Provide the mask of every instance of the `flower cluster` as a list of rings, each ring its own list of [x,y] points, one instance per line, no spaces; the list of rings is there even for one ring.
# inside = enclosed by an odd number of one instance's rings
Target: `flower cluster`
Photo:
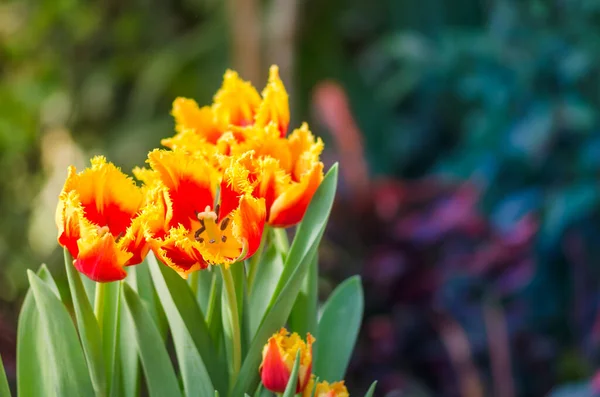
[[[283,328],[269,339],[263,350],[263,360],[259,370],[264,387],[271,391],[278,393],[284,392],[290,379],[296,357],[299,353],[299,367],[296,393],[302,393],[303,397],[313,396],[313,389],[315,397],[350,397],[343,381],[330,384],[326,381],[315,383],[315,376],[312,372],[312,345],[315,341],[314,337],[308,332],[305,343],[297,333],[290,333]]]
[[[176,135],[161,142],[168,149],[155,149],[148,154],[148,168],[135,168],[134,174],[142,183],[141,187],[102,157],[93,158],[91,167],[79,173],[72,166],[59,199],[56,218],[59,243],[68,249],[78,270],[93,280],[103,282],[121,280],[127,275],[123,267],[141,263],[150,249],[164,263],[186,278],[192,272],[214,265],[228,266],[249,257],[258,250],[266,224],[272,227],[288,227],[297,224],[302,218],[313,195],[323,179],[323,165],[319,158],[323,148],[322,140],[314,138],[306,123],[287,135],[289,120],[288,96],[278,74],[277,66],[270,68],[269,80],[261,96],[250,83],[243,81],[234,71],[227,71],[211,106],[199,107],[193,99],[176,98],[172,111],[176,124]]]

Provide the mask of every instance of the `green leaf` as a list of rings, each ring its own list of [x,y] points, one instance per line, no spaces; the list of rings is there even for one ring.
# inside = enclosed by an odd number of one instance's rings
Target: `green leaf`
[[[221,301],[223,330],[225,345],[225,349],[228,359],[230,378],[232,381],[237,375],[241,367],[242,357],[242,345],[241,324],[239,312],[239,299],[240,291],[236,286],[236,281],[233,274],[233,268],[242,264],[238,263],[228,269],[223,266],[219,266],[222,278],[223,285]]]
[[[48,365],[44,365],[49,359],[48,347],[45,343],[45,333],[40,324],[41,320],[31,288],[27,293],[22,306],[18,321],[17,340],[17,394],[24,397],[33,396],[41,396],[51,389],[53,380],[52,375],[48,373],[49,369]],[[39,277],[47,284],[56,297],[60,297],[58,289],[46,266],[43,264],[38,272]]]
[[[163,340],[166,339],[167,329],[167,324],[166,317],[158,298],[157,294],[153,285],[149,269],[148,259],[148,255],[143,262],[135,267],[135,271],[133,273],[135,276],[135,290],[141,299],[149,313],[155,322],[163,338]]]
[[[206,318],[211,338],[215,345],[215,350],[218,352],[224,347],[223,338],[222,315],[221,308],[222,279],[213,270],[213,279],[210,290],[210,298],[208,304],[208,310],[206,314]]]
[[[158,294],[165,309],[168,313],[168,319],[172,332],[174,332],[174,326],[183,326],[191,339],[200,356],[200,363],[207,364],[206,369],[209,375],[208,379],[213,381],[211,385],[212,390],[227,390],[227,381],[225,364],[218,356],[206,322],[194,295],[185,280],[180,277],[176,272],[164,265],[158,263],[154,255],[149,254],[147,258],[151,276]],[[185,334],[179,334],[184,342],[188,343]]]
[[[68,250],[64,248],[64,258],[66,271],[77,324],[78,331],[81,342],[90,374],[91,379],[96,395],[105,395],[107,389],[104,360],[102,348],[102,340],[99,327],[91,305],[81,280],[80,275],[73,265],[73,259]]]
[[[11,396],[11,394],[9,386],[4,367],[3,362],[1,356],[0,357],[0,396],[4,396],[9,397]]]
[[[122,298],[122,287],[120,287],[121,297],[119,297],[118,328],[116,358],[115,378],[112,385],[118,386],[117,390],[113,386],[113,391],[119,396],[132,397],[139,396],[140,392],[140,368],[137,345],[132,342],[136,339],[134,325],[132,319],[125,307],[125,303]]]
[[[310,397],[314,397],[316,393],[316,389],[319,382],[320,382],[320,378],[319,377],[315,377],[314,382],[310,395]]]
[[[119,395],[117,386],[115,379],[118,368],[119,353],[118,349],[119,333],[121,314],[121,282],[111,282],[104,285],[105,290],[103,310],[104,312],[102,316],[103,320],[101,327],[103,354],[105,361],[105,365],[107,388],[109,394],[114,396]],[[137,351],[133,350],[134,357],[137,359]],[[129,350],[126,350],[122,352],[124,354]]]
[[[338,167],[336,163],[330,170],[325,177],[319,188],[313,197],[302,222],[298,226],[295,237],[287,257],[282,275],[277,285],[272,302],[276,299],[280,293],[299,266],[301,261],[307,257],[313,259],[309,255],[310,251],[316,248],[324,232],[335,195],[337,185]]]
[[[354,276],[344,282],[337,287],[324,305],[321,318],[318,326],[317,341],[315,345],[313,365],[314,372],[322,379],[331,382],[343,379],[353,350],[356,342],[362,319],[364,303],[360,276]]]
[[[91,396],[94,392],[89,376],[87,367],[76,330],[68,312],[51,287],[47,284],[33,272],[28,271],[29,281],[39,316],[38,326],[43,331],[43,337],[37,340],[36,348],[40,348],[40,344],[44,342],[47,352],[46,361],[41,364],[44,374],[52,377],[44,384],[53,386],[45,390],[54,390],[57,396]],[[25,375],[25,379],[30,380],[29,376]],[[38,374],[30,374],[30,376],[38,376]]]
[[[162,337],[155,322],[144,306],[141,299],[131,287],[127,284],[123,282],[123,297],[130,317],[134,325],[135,341],[137,345],[149,395],[158,397],[165,396],[182,396],[181,391],[172,365]]]
[[[159,265],[154,257],[148,260],[152,276],[163,306],[171,332],[180,369],[183,381],[185,395],[190,396],[206,396],[212,394],[215,390],[205,364],[201,357],[183,318],[185,313],[181,313],[173,298],[165,280],[162,275],[161,269],[157,269]],[[188,294],[185,289],[182,291],[177,291],[177,295],[189,295],[189,302],[181,305],[186,309],[197,305],[196,301],[190,289]],[[208,329],[205,323],[201,328],[203,328],[206,336],[205,343],[212,343],[208,335]],[[185,284],[183,280],[171,270],[166,268],[166,266],[162,266],[167,271],[174,274]],[[211,363],[215,359],[213,355],[210,361],[205,361]]]
[[[310,264],[309,269],[295,303],[288,321],[289,329],[294,332],[304,335],[309,332],[315,336],[317,332],[317,318],[318,296],[318,255],[315,255]]]
[[[96,285],[96,282],[95,282],[87,277],[82,277],[81,280],[85,289],[86,294],[89,302],[94,302]]]
[[[296,390],[298,386],[298,375],[300,364],[300,352],[298,351],[290,376],[288,383],[282,397],[294,397],[296,394]]]
[[[232,396],[242,395],[245,391],[257,386],[258,380],[258,373],[257,369],[260,363],[262,350],[269,337],[276,331],[283,326],[288,318],[312,259],[317,252],[319,243],[323,235],[335,195],[337,183],[338,168],[335,164],[325,177],[321,185],[315,194],[299,227],[286,260],[283,272],[270,305],[259,327],[249,348],[233,390]]]
[[[377,382],[378,381],[376,381],[372,383],[372,384],[365,395],[365,397],[372,397],[374,394],[376,388]]]
[[[282,228],[271,228],[270,231],[272,238],[273,245],[275,245],[279,252],[283,254],[283,255],[287,255],[289,248],[289,241],[286,230]]]
[[[267,250],[260,264],[260,271],[257,272],[254,284],[249,301],[249,331],[251,336],[254,336],[272,299],[277,283],[282,273],[284,265],[283,260],[276,246],[272,244]]]
[[[202,313],[208,314],[209,310],[209,305],[211,297],[211,291],[214,280],[219,277],[215,277],[216,272],[212,271],[197,271],[198,277],[198,284],[197,293],[196,297],[201,309]]]

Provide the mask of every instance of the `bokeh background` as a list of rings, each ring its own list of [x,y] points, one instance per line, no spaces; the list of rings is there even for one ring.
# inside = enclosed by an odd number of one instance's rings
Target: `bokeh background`
[[[367,304],[362,331],[347,379],[350,390],[359,396],[373,379],[379,379],[379,396],[600,396],[600,377],[593,379],[600,360],[600,0],[130,0],[6,0],[0,3],[0,351],[10,376],[14,376],[15,333],[18,310],[26,288],[26,269],[45,263],[60,276],[62,255],[56,243],[54,209],[69,163],[83,168],[90,156],[101,153],[127,171],[143,162],[148,151],[174,132],[169,106],[176,96],[186,96],[208,105],[228,66],[262,89],[269,65],[277,63],[290,94],[293,127],[307,119],[315,133],[326,141],[325,162],[341,161],[342,178],[334,212],[320,255],[322,296],[350,274],[362,274]]]

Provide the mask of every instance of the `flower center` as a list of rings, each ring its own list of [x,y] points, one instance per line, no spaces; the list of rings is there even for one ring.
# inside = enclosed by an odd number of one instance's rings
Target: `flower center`
[[[197,217],[200,223],[200,228],[196,230],[194,235],[195,239],[201,243],[207,242],[208,244],[225,243],[227,242],[229,233],[226,233],[230,222],[230,218],[225,218],[219,223],[217,223],[218,216],[215,211],[211,211],[210,206],[207,206],[204,211],[197,214]]]
[[[103,227],[97,226],[98,230],[98,235],[99,237],[103,237],[105,234],[110,232],[110,230],[108,226],[101,226]]]
[[[213,212],[208,205],[205,211],[198,213],[197,216],[200,226],[194,233],[194,239],[203,245],[203,249],[202,254],[208,263],[217,264],[225,263],[235,259],[239,256],[243,248],[242,244],[237,240],[233,234],[232,225],[232,219],[227,217],[218,222],[218,216],[219,206]]]

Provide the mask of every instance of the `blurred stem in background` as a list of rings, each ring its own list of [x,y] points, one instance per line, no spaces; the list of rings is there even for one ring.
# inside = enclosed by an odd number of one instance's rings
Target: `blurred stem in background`
[[[294,0],[274,0],[262,11],[258,0],[228,0],[228,21],[231,37],[231,59],[232,65],[244,79],[249,80],[256,85],[262,86],[266,80],[265,72],[271,64],[279,65],[280,76],[285,83],[290,99],[290,104],[293,109],[294,88],[292,84],[294,80],[293,65],[295,61],[294,56],[296,49],[296,33],[298,21],[298,2]],[[261,23],[263,14],[265,22],[264,27]]]
[[[298,24],[298,2],[295,0],[273,0],[266,19],[267,29],[268,34],[265,38],[266,44],[266,61],[269,65],[274,64],[279,65],[280,75],[286,86],[290,100],[290,108],[294,109],[295,90],[294,81],[294,73],[293,66],[295,62],[297,28]],[[292,120],[292,125],[295,125],[297,120]],[[293,116],[297,112],[292,112]],[[267,70],[266,67],[261,70]]]
[[[231,34],[231,58],[233,68],[238,71],[243,78],[250,81],[256,86],[262,83],[261,75],[260,48],[260,12],[257,0],[228,0],[228,12],[229,26]]]

